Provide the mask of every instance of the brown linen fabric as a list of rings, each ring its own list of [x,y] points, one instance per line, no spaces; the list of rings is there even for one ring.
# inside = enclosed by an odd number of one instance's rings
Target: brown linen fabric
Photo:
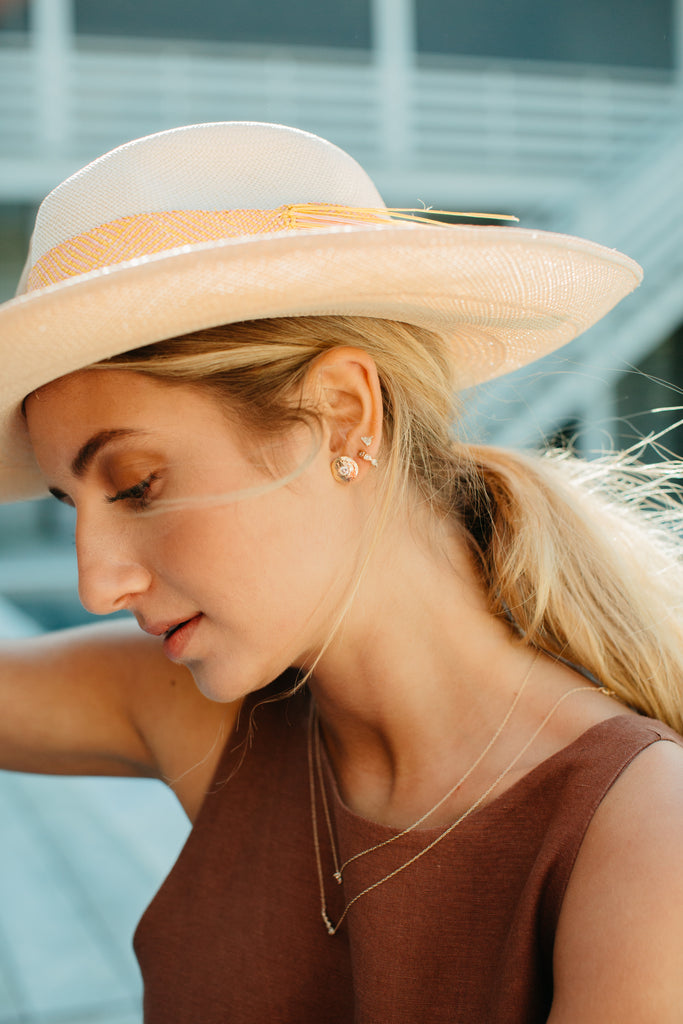
[[[538,1024],[547,1020],[552,1000],[552,956],[555,931],[565,889],[583,836],[598,805],[617,777],[639,752],[659,739],[683,740],[661,723],[624,714],[593,727],[488,804],[480,808],[423,858],[355,903],[337,935],[330,937],[322,924],[310,816],[306,737],[309,701],[306,694],[256,707],[253,745],[244,743],[250,711],[271,691],[263,691],[247,700],[236,739],[228,744],[197,821],[176,864],[141,919],[134,942],[145,984],[145,1024],[438,1024]],[[344,902],[423,848],[440,830],[423,828],[357,861],[345,871],[344,892],[333,882],[331,857],[322,810],[318,811],[329,914],[336,921]],[[328,791],[341,858],[386,839],[393,831],[351,814],[331,785]]]

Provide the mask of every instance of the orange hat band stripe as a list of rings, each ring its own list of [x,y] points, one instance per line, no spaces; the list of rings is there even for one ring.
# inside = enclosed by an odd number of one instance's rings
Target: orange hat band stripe
[[[320,204],[282,205],[274,210],[251,209],[216,211],[192,210],[165,211],[133,215],[109,222],[71,238],[49,250],[33,266],[27,280],[27,292],[60,282],[72,277],[141,257],[188,245],[239,237],[254,236],[275,232],[344,224],[387,223],[392,218],[384,211]]]

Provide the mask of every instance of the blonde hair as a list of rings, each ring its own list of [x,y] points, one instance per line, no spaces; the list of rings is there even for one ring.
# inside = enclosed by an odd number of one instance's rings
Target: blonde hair
[[[383,475],[384,511],[415,494],[440,517],[453,516],[467,537],[494,615],[507,619],[527,643],[586,670],[627,704],[683,732],[683,630],[679,608],[683,586],[680,543],[674,529],[683,519],[674,485],[675,464],[668,464],[659,483],[656,469],[639,465],[627,457],[584,462],[568,454],[526,454],[455,440],[451,428],[458,412],[448,343],[434,333],[412,325],[368,318],[331,316],[249,321],[200,331],[142,348],[96,364],[95,368],[129,369],[161,380],[210,387],[262,434],[276,433],[313,415],[297,398],[312,361],[328,349],[344,345],[359,346],[375,359],[384,401]]]

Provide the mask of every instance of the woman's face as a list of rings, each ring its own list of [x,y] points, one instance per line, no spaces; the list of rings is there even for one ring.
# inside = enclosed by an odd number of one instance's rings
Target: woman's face
[[[354,565],[364,514],[352,488],[335,482],[329,470],[330,456],[324,442],[305,470],[290,483],[248,496],[240,492],[262,489],[278,477],[259,463],[259,455],[276,455],[280,476],[305,461],[315,442],[309,429],[301,427],[282,438],[277,451],[262,450],[262,442],[237,425],[211,393],[183,385],[169,385],[124,370],[78,372],[42,388],[26,401],[27,424],[38,462],[55,496],[75,507],[80,596],[85,608],[100,615],[127,608],[145,631],[162,636],[167,655],[189,666],[203,692],[213,699],[232,700],[265,684],[290,665],[306,665],[325,640]]]

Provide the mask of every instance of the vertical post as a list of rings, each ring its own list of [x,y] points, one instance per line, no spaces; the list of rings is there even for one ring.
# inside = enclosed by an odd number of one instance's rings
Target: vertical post
[[[375,67],[377,71],[379,126],[383,155],[390,164],[404,158],[411,148],[411,133],[416,45],[416,30],[414,0],[371,0],[372,35]]]
[[[672,0],[671,5],[671,24],[673,67],[674,76],[679,89],[683,87],[683,0]]]
[[[70,57],[73,47],[74,23],[73,0],[31,0],[29,8],[30,27],[34,60],[34,72],[37,105],[38,135],[45,151],[50,154],[57,154],[65,149],[69,133],[69,75]]]

